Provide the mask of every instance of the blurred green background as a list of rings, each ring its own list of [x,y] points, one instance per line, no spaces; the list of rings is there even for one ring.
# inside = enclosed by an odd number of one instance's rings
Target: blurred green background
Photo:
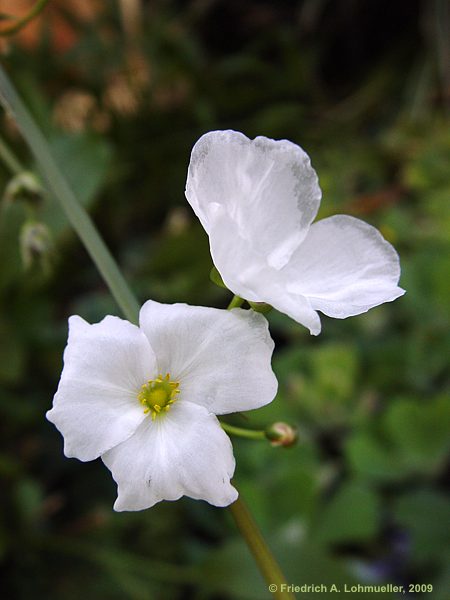
[[[257,428],[281,419],[299,426],[300,443],[292,449],[276,449],[262,442],[233,439],[237,464],[235,480],[292,583],[360,583],[433,584],[433,592],[405,597],[449,599],[450,509],[447,499],[450,435],[448,306],[450,273],[449,132],[448,8],[444,0],[292,1],[221,0],[163,1],[50,0],[42,16],[14,37],[2,40],[2,61],[49,140],[80,201],[86,205],[141,301],[149,299],[225,307],[231,295],[209,282],[210,259],[206,235],[184,199],[184,187],[191,146],[206,130],[232,128],[248,134],[291,139],[309,152],[324,193],[320,216],[346,212],[376,225],[400,252],[404,298],[343,322],[323,317],[323,333],[317,338],[279,313],[268,315],[276,345],[274,368],[281,384],[278,398],[264,410],[231,417],[233,424]],[[91,321],[120,312],[52,196],[17,190],[17,174],[1,149],[0,184],[3,195],[0,217],[0,595],[3,599],[261,600],[270,596],[227,512],[187,498],[137,513],[114,513],[115,485],[100,460],[87,464],[63,457],[61,436],[45,418],[58,382],[69,314],[78,314]],[[37,171],[12,119],[1,113],[1,136],[25,170]],[[0,2],[1,13],[24,14],[32,2]],[[304,592],[301,599],[330,597]],[[375,596],[361,593],[354,600]]]

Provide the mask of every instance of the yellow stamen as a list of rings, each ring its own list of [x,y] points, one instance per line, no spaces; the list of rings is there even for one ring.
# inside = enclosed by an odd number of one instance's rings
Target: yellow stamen
[[[171,381],[169,372],[164,377],[160,373],[155,380],[150,380],[141,386],[141,390],[138,395],[138,400],[144,407],[144,414],[151,412],[152,421],[163,412],[167,412],[175,401],[176,397],[179,393],[179,382]]]

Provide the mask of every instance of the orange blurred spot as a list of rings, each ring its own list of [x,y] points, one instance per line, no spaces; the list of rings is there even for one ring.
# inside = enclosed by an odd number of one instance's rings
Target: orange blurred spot
[[[89,22],[97,18],[104,9],[104,0],[51,0],[39,15],[26,25],[17,33],[7,38],[0,38],[1,49],[3,53],[11,45],[16,44],[28,50],[32,50],[38,46],[44,32],[50,31],[53,49],[59,52],[63,52],[73,47],[78,41],[79,33],[76,27],[64,15],[60,8],[64,8],[64,12],[74,16],[75,22]],[[8,14],[18,18],[25,16],[35,4],[35,0],[0,0],[0,13]],[[4,21],[4,28],[13,21]]]

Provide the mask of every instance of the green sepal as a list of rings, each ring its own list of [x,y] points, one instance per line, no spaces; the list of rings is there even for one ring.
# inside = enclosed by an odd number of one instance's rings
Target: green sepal
[[[297,428],[283,422],[276,422],[265,429],[265,437],[271,442],[272,446],[291,447],[297,443],[298,439],[298,432]]]
[[[266,303],[262,302],[256,302],[248,301],[249,304],[254,311],[260,313],[265,314],[269,313],[272,309],[273,307],[270,305]]]
[[[228,289],[226,285],[225,285],[221,276],[219,272],[215,266],[213,266],[210,272],[210,279],[213,283],[222,288],[227,289]]]

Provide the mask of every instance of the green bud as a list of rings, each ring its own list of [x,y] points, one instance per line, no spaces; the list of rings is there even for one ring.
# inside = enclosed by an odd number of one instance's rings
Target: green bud
[[[272,446],[276,446],[291,447],[297,442],[298,438],[298,434],[297,429],[283,422],[276,422],[267,428],[265,432],[266,436],[270,441]]]
[[[210,272],[210,279],[213,283],[222,288],[227,289],[228,289],[226,285],[225,285],[221,276],[219,272],[215,266],[213,266]]]
[[[254,311],[260,313],[265,314],[269,313],[272,309],[272,306],[266,303],[262,302],[256,302],[248,301],[249,304]]]
[[[4,194],[4,200],[6,204],[12,204],[16,202],[24,202],[30,205],[34,208],[42,203],[44,192],[43,188],[37,176],[33,172],[23,171],[12,178],[7,185]]]
[[[23,226],[20,235],[20,244],[22,260],[25,268],[30,269],[35,266],[40,267],[45,273],[49,270],[53,245],[50,232],[45,224],[34,221],[28,221]]]

